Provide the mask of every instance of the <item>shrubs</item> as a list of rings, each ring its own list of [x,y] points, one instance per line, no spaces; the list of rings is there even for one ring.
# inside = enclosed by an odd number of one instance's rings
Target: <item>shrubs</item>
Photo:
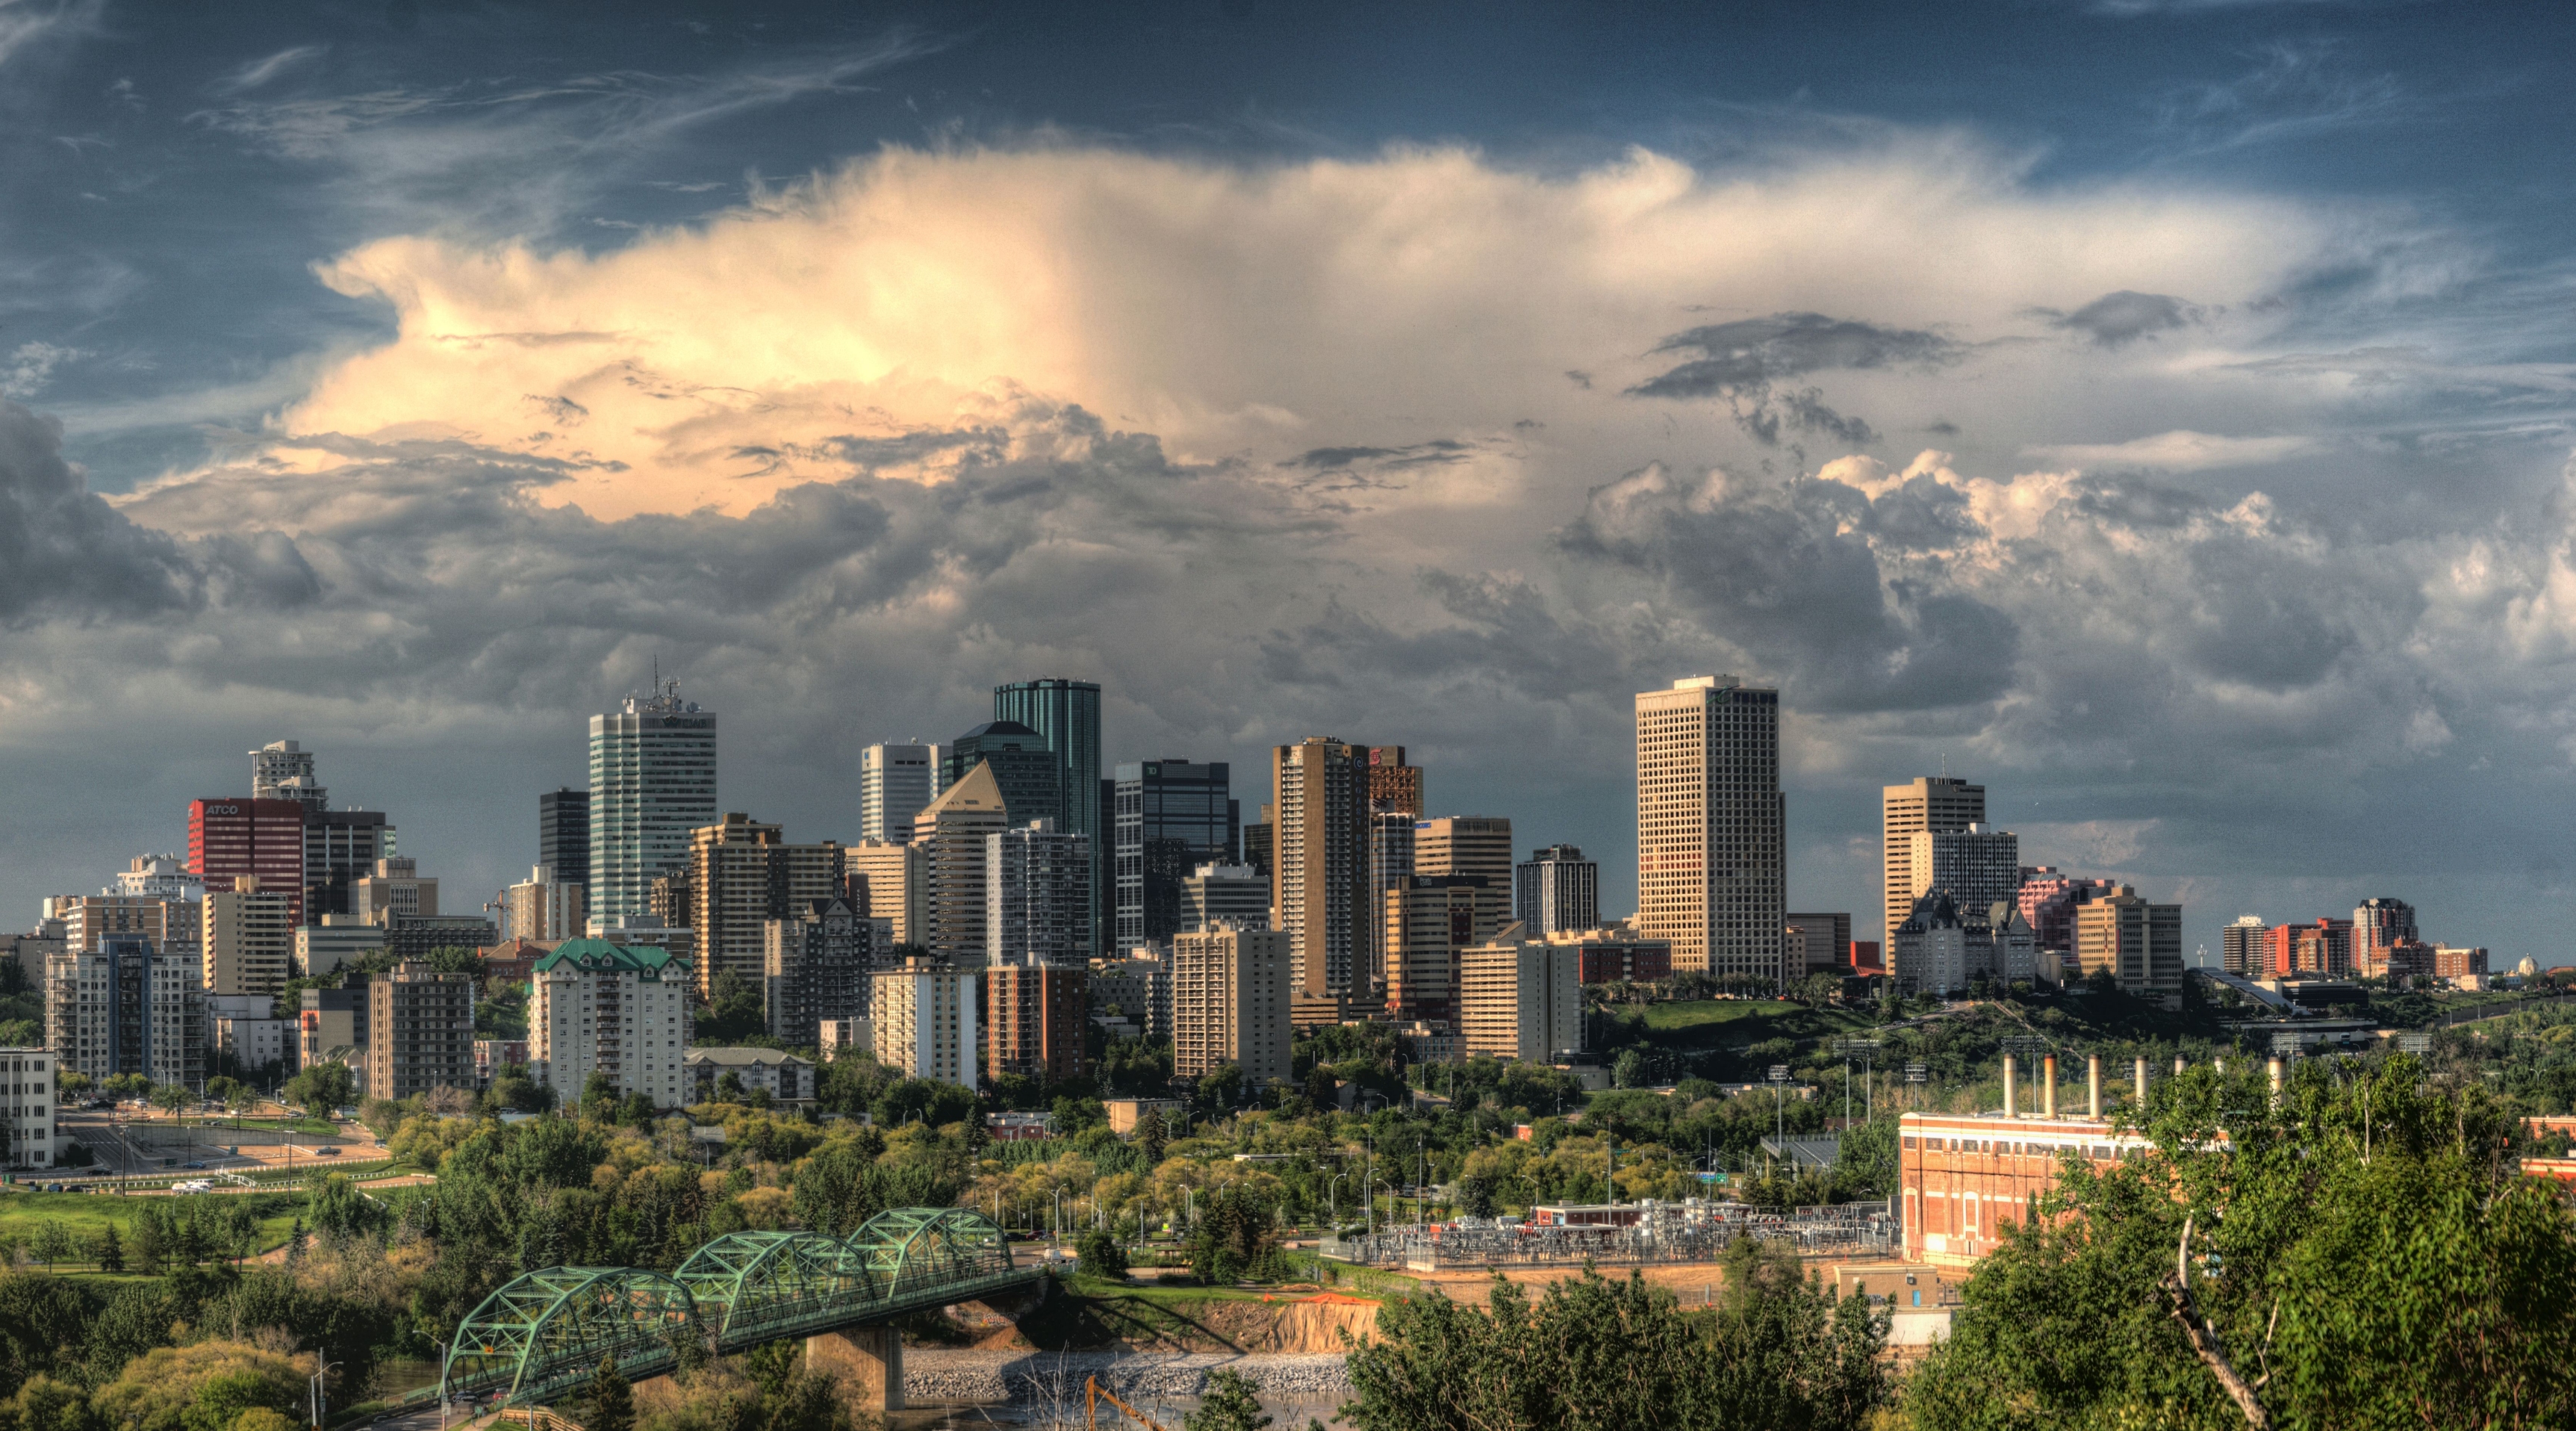
[[[1095,1229],[1084,1234],[1076,1245],[1081,1269],[1088,1275],[1110,1280],[1124,1279],[1129,1269],[1124,1250],[1113,1235],[1105,1230]]]

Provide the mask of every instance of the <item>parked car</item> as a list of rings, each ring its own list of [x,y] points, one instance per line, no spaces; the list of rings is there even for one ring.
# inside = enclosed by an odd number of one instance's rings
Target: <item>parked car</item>
[[[204,1170],[207,1165],[201,1161],[191,1161],[182,1165],[184,1169],[193,1171]]]
[[[335,1146],[325,1146],[314,1149],[315,1156],[335,1157],[340,1155],[341,1149]]]

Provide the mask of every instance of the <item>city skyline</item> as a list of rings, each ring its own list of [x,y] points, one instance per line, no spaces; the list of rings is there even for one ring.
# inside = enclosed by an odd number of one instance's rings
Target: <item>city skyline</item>
[[[2241,913],[2308,919],[2392,890],[2456,936],[2556,963],[2571,800],[2568,432],[2558,327],[2560,116],[2543,62],[2576,19],[2553,11],[2135,3],[1863,9],[1861,25],[1504,7],[1470,32],[1426,16],[1199,7],[1138,27],[1010,8],[877,18],[789,5],[631,23],[503,5],[226,14],[111,1],[24,9],[1,48],[0,537],[25,554],[0,575],[0,776],[49,822],[0,832],[0,902],[96,888],[131,855],[177,845],[168,810],[242,785],[237,753],[289,738],[318,753],[332,802],[394,812],[405,852],[487,896],[527,872],[526,796],[582,780],[563,731],[671,669],[726,720],[725,805],[812,837],[855,838],[857,748],[972,728],[997,685],[1061,672],[1102,685],[1100,761],[1223,760],[1239,771],[1314,733],[1407,743],[1441,814],[1510,815],[1522,850],[1568,842],[1598,860],[1605,909],[1630,906],[1632,693],[1716,670],[1780,690],[1789,908],[1877,909],[1874,785],[1972,771],[2026,857],[2182,902],[2192,951]],[[1966,48],[2009,83],[1885,83],[1922,53]]]

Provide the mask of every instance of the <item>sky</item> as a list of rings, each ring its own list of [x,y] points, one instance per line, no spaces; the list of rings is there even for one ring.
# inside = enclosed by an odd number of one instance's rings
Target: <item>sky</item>
[[[2562,963],[2576,776],[2576,273],[2565,7],[2119,0],[1938,5],[920,5],[146,4],[0,0],[0,777],[20,814],[0,828],[0,925],[183,841],[190,798],[247,793],[248,749],[284,737],[314,748],[334,802],[387,810],[453,911],[526,873],[539,791],[584,781],[586,718],[665,673],[722,718],[721,800],[804,839],[857,837],[857,751],[875,740],[945,739],[988,717],[993,684],[1044,675],[1103,684],[1107,759],[1230,759],[1249,813],[1274,744],[1319,735],[1410,748],[1436,814],[1509,815],[1523,847],[1572,842],[1600,860],[1605,914],[1634,907],[1634,693],[1707,672],[1781,689],[1791,908],[1847,910],[1876,933],[1879,787],[1942,771],[1979,780],[2025,857],[2184,903],[2188,951],[2240,914],[2305,921],[2384,895],[2414,903],[2426,938]]]

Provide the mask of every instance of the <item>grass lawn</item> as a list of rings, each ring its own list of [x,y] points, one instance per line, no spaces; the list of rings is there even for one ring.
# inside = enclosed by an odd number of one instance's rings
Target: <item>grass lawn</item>
[[[1867,1018],[1838,1009],[1819,1010],[1783,1000],[1709,1000],[1668,1002],[1614,1010],[1624,1021],[1633,1024],[1641,1013],[1646,1040],[1663,1047],[1696,1049],[1746,1045],[1773,1038],[1788,1038],[1802,1042],[1860,1032],[1873,1026]]]
[[[136,1199],[77,1193],[11,1192],[0,1196],[0,1236],[31,1240],[42,1222],[60,1221],[80,1239],[91,1238],[112,1222],[126,1243],[129,1257]],[[306,1202],[301,1194],[240,1194],[272,1203],[259,1225],[262,1249],[283,1245],[291,1232],[292,1223]],[[84,1262],[62,1264],[67,1267],[88,1265]]]

